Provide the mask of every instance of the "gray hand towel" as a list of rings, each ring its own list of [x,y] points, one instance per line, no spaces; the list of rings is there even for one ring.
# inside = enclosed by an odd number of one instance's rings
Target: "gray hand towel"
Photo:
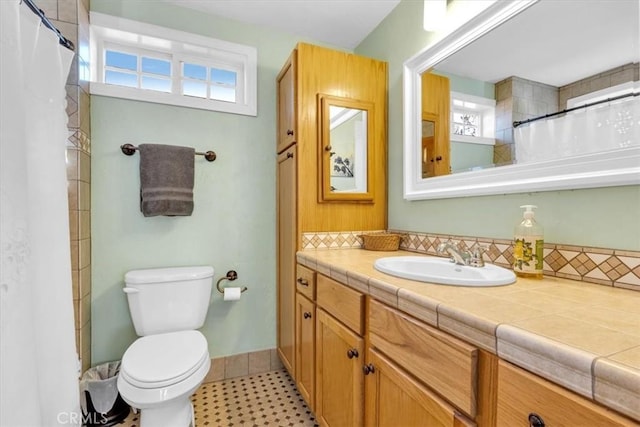
[[[193,210],[194,162],[195,148],[153,144],[140,144],[139,148],[140,156],[140,209],[145,217],[164,215],[169,216],[190,216]]]

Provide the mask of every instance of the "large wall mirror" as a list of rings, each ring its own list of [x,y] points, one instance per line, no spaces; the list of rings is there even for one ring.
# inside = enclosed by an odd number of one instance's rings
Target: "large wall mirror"
[[[640,95],[639,73],[640,51],[640,5],[638,1],[619,0],[582,2],[538,0],[525,0],[510,2],[496,2],[450,35],[407,60],[404,65],[404,198],[412,200],[640,184]],[[437,119],[447,121],[449,147],[442,156],[448,156],[449,168],[441,173],[432,173],[425,161],[431,161],[425,149],[424,105],[431,95],[423,87],[427,74],[447,79],[450,85],[450,113]],[[547,119],[527,121],[547,115]]]
[[[319,132],[320,182],[319,201],[355,201],[368,202],[373,201],[373,194],[371,182],[371,170],[370,139],[373,132],[373,103],[359,100],[320,94],[318,98],[320,115]]]

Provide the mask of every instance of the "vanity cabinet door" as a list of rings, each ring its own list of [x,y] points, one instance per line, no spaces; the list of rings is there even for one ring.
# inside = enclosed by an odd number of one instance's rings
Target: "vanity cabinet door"
[[[296,384],[299,392],[312,410],[314,410],[315,355],[315,304],[300,293],[296,293]]]
[[[277,85],[277,154],[281,152],[296,142],[297,136],[295,108],[296,96],[295,90],[296,74],[296,50],[294,50],[277,77],[276,81]]]
[[[504,361],[500,360],[498,364],[498,384],[497,427],[526,426],[591,426],[595,427],[638,426],[638,424],[563,388]]]
[[[297,175],[296,162],[296,147],[294,145],[278,156],[277,171],[277,270],[277,348],[280,359],[293,378],[295,378],[295,350],[294,346],[295,340],[295,319],[296,261],[295,257],[297,233],[296,198]]]
[[[342,427],[361,426],[363,422],[363,379],[364,340],[330,315],[318,307],[316,325],[316,393],[315,410],[316,418],[321,426]]]
[[[367,354],[367,364],[365,370],[365,426],[370,427],[394,427],[398,426],[409,427],[452,427],[475,426],[475,424],[467,419],[434,393],[418,382],[379,352],[370,349]]]

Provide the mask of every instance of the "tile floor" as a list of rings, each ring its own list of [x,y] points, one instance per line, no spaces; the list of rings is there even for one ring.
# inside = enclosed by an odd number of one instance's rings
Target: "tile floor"
[[[196,427],[210,426],[214,427],[241,426],[275,426],[279,427],[290,426],[317,426],[314,415],[308,407],[296,389],[294,382],[285,369],[203,384],[192,398],[195,412]],[[124,422],[124,427],[139,427],[139,415],[132,412]]]

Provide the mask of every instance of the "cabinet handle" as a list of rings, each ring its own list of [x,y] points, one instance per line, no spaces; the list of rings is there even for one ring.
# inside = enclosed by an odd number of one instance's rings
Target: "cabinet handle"
[[[347,355],[349,359],[357,358],[359,355],[357,349],[350,349],[347,351]]]
[[[287,153],[286,157],[289,158],[293,158],[294,156],[295,155],[291,152],[287,152]]]
[[[325,151],[329,151],[328,152],[332,150],[332,146],[331,145],[327,145],[326,147],[325,145]]]
[[[308,319],[312,317],[312,314],[309,312],[304,312],[303,316],[304,316],[305,319]]]
[[[436,159],[436,161],[441,161],[442,160],[442,156],[437,156]]]
[[[375,369],[373,365],[371,364],[367,364],[363,366],[363,369],[364,375],[368,375],[371,373],[375,373]]]
[[[530,427],[545,427],[545,423],[542,418],[538,415],[534,413],[530,413],[528,416],[529,423]]]
[[[302,278],[298,278],[297,281],[300,285],[305,286],[309,286],[309,285],[308,281]]]
[[[290,129],[287,130],[287,135],[293,135],[294,133],[294,131]]]

